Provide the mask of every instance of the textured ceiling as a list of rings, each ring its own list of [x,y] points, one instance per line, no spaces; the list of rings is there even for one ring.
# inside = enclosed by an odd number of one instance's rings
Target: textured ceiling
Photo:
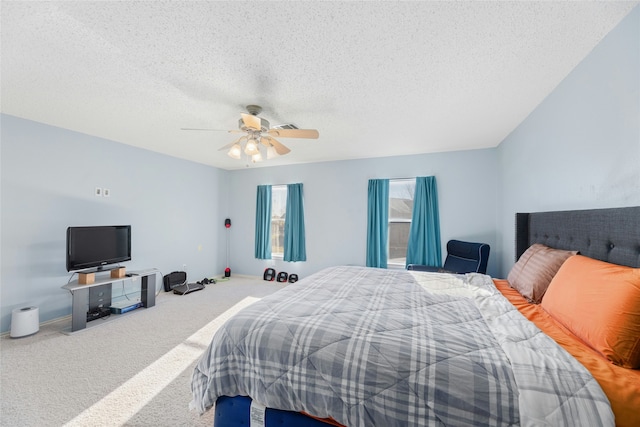
[[[233,160],[217,149],[238,137],[226,132],[182,131],[180,127],[235,129],[246,104],[261,104],[263,117],[273,124],[292,123],[299,127],[319,129],[319,140],[281,139],[293,152],[251,167],[496,147],[639,2],[188,2],[156,1],[100,2],[86,1],[42,2],[2,0],[1,7],[1,112],[226,169],[245,168],[246,161]]]

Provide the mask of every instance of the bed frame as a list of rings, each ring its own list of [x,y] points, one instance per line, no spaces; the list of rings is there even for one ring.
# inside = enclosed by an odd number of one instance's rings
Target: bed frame
[[[232,397],[222,396],[217,399],[215,408],[214,423],[214,427],[248,427],[251,423],[250,417],[251,405],[251,398],[244,396],[238,396]],[[264,427],[332,427],[332,425],[310,417],[301,413],[267,408],[264,414]]]
[[[516,213],[516,261],[529,246],[535,243],[540,243],[553,248],[578,251],[583,255],[606,262],[633,267],[640,267],[640,206],[616,208],[529,213]]]
[[[529,246],[535,243],[540,243],[557,249],[576,250],[586,256],[612,263],[634,267],[640,267],[640,206],[634,207],[530,213],[516,213],[516,261]],[[249,410],[251,399],[243,396],[219,398],[215,410],[214,427],[233,427],[249,425]],[[298,413],[272,409],[268,409],[265,415],[265,427],[275,426],[284,427],[326,427],[331,425]]]

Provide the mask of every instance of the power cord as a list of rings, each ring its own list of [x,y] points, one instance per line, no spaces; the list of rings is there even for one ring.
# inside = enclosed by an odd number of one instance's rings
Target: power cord
[[[155,286],[156,292],[156,297],[159,295],[162,289],[163,282],[162,281],[164,276],[160,270],[158,269],[154,269],[159,273],[160,285],[162,286],[158,287],[157,284],[158,281],[156,277],[156,281]]]

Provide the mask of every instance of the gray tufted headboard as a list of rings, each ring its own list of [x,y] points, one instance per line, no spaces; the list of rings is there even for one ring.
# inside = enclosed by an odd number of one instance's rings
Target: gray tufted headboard
[[[635,267],[640,267],[640,206],[632,207],[601,209],[531,213],[516,213],[516,261],[527,248],[534,243],[540,243],[553,248],[578,251],[583,255],[611,263]]]

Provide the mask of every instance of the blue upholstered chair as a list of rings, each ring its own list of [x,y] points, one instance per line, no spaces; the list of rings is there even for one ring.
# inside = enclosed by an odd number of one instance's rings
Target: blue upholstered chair
[[[450,240],[447,244],[447,254],[443,267],[422,265],[416,264],[408,264],[407,270],[438,272],[465,273],[474,272],[486,274],[487,265],[490,251],[490,246],[485,243],[466,242],[457,240]]]

